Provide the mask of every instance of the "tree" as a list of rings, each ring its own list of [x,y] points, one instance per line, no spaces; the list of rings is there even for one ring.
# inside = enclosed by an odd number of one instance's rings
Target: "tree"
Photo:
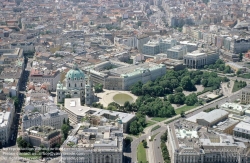
[[[63,135],[63,136],[66,141],[68,134],[68,133],[70,129],[68,125],[67,124],[63,124],[61,128]]]
[[[143,142],[143,147],[146,148],[147,148],[147,141],[145,139]]]
[[[182,116],[180,117],[185,117],[185,111],[182,110],[180,114]]]
[[[196,90],[196,88],[192,82],[191,81],[190,77],[188,76],[186,76],[182,78],[181,81],[181,85],[183,89],[188,91],[192,91]]]
[[[142,22],[140,21],[138,21],[137,24],[139,26],[141,26]]]
[[[177,87],[175,90],[175,92],[182,92],[183,91],[182,87]]]
[[[203,79],[201,83],[204,87],[207,87],[208,81],[207,79]]]
[[[71,98],[71,95],[70,94],[66,94],[65,98]]]
[[[125,101],[124,105],[124,109],[127,111],[131,111],[131,106],[129,101]]]
[[[186,96],[185,104],[188,106],[191,106],[196,105],[194,104],[198,102],[197,95],[195,93],[191,93],[193,94],[188,94],[190,95]]]
[[[230,66],[227,65],[224,70],[223,73],[231,73],[231,69]]]
[[[130,125],[129,130],[130,133],[135,135],[138,134],[138,130],[139,132],[138,128],[137,121],[133,121]]]
[[[18,108],[19,101],[18,97],[12,97],[12,100],[13,98],[15,108]]]
[[[70,126],[70,122],[68,117],[67,121],[67,125]]]
[[[168,133],[166,129],[166,132],[162,135],[160,139],[161,139],[162,142],[166,142],[167,141]]]
[[[94,86],[95,92],[96,93],[104,92],[103,91],[103,85],[101,84],[97,84]]]
[[[243,72],[240,70],[239,69],[236,73],[237,76],[241,74]]]
[[[243,57],[243,54],[241,52],[239,55],[239,61],[242,61]]]
[[[138,96],[142,95],[142,87],[143,85],[141,81],[137,82],[136,84],[132,85],[130,89],[132,93]]]
[[[170,95],[169,94],[168,99],[170,102],[170,103],[174,103],[175,101],[175,96],[174,95]]]

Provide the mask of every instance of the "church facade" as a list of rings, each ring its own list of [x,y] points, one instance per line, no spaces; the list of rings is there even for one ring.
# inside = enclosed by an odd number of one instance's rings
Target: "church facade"
[[[80,98],[82,102],[84,100],[86,105],[91,105],[93,101],[94,96],[92,84],[90,77],[90,75],[85,76],[84,72],[83,71],[79,69],[77,65],[74,65],[72,69],[71,70],[67,72],[64,82],[59,82],[57,85],[57,90],[56,88],[57,96],[57,102],[64,102],[64,99],[67,98]]]

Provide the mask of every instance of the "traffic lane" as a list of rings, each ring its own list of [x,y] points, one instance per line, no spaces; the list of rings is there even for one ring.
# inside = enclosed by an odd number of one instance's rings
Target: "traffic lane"
[[[204,110],[212,107],[216,107],[217,104],[219,106],[228,101],[232,101],[236,99],[238,96],[240,92],[240,91],[233,93],[231,96],[222,98],[222,99],[209,103],[205,105],[201,108],[193,112],[186,115],[186,118],[190,117]],[[131,152],[132,162],[136,162],[137,160],[137,149],[139,142],[146,138],[150,135],[154,134],[163,130],[166,129],[166,124],[164,124],[164,121],[162,122],[157,123],[160,124],[162,127],[156,130],[151,133],[150,132],[146,134],[143,135],[136,140],[131,143]],[[174,121],[169,124],[171,124],[176,122],[178,120],[174,120]],[[158,144],[160,144],[160,140],[158,140]]]
[[[161,136],[166,132],[160,132],[155,138],[157,139],[155,140],[154,141],[154,149],[153,149],[155,153],[155,162],[158,163],[164,163],[164,162],[161,149],[161,139],[160,141]]]

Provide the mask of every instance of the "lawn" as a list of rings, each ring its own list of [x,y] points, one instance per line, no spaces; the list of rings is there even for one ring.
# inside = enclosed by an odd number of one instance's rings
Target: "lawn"
[[[235,81],[234,84],[232,92],[235,92],[241,89],[242,89],[242,83],[238,82]]]
[[[34,154],[26,153],[20,153],[19,156],[27,159],[33,160],[37,160],[41,158],[41,155],[39,154],[32,153]]]
[[[175,111],[177,115],[181,113],[181,111],[185,111],[185,112],[190,110],[198,106],[184,106],[182,107],[181,107],[175,110]]]
[[[213,91],[213,87],[205,87],[203,91],[207,91],[205,92],[209,91]]]
[[[146,126],[147,127],[148,127],[155,124],[157,122],[155,122],[148,120]]]
[[[158,117],[153,117],[151,120],[159,122],[166,120],[168,118]]]
[[[146,152],[145,148],[143,146],[142,142],[138,145],[137,150],[137,159],[139,163],[147,163]]]
[[[237,75],[240,77],[248,79],[250,78],[250,74],[248,73],[244,74]]]
[[[159,125],[154,126],[151,130],[151,132],[160,128],[162,126]]]
[[[150,141],[153,141],[156,135],[160,133],[157,133],[153,135],[152,136]]]

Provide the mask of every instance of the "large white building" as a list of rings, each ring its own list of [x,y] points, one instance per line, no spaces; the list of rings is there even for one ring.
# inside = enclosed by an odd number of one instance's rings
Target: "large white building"
[[[10,139],[11,135],[11,128],[15,111],[14,102],[8,99],[7,101],[0,101],[0,134],[0,142],[3,146],[7,145]]]
[[[155,55],[161,53],[167,53],[168,49],[169,49],[175,46],[177,42],[176,41],[175,39],[160,39],[156,41],[149,41],[145,44],[143,46],[143,54],[150,55]]]
[[[86,105],[90,105],[93,101],[94,96],[93,91],[92,84],[90,78],[90,76],[85,76],[84,72],[83,71],[79,69],[77,65],[74,65],[73,69],[72,69],[69,71],[67,73],[65,77],[65,83],[61,83],[59,80],[59,83],[57,85],[57,90],[56,88],[57,96],[57,102],[63,102],[65,98],[69,97],[74,98],[80,98],[82,102],[84,100]]]
[[[103,119],[112,120],[114,121],[118,119],[123,123],[123,132],[128,132],[129,126],[130,123],[135,119],[135,115],[133,114],[125,113],[121,112],[113,111],[102,109],[84,106],[81,105],[80,98],[66,98],[64,103],[65,103],[64,107],[66,112],[68,113],[68,116],[71,122],[76,123],[74,124],[81,123],[83,118],[86,118],[86,116],[93,116],[102,117]]]
[[[245,122],[241,122],[237,124],[233,130],[233,135],[237,138],[244,139],[248,141],[250,140],[250,124]]]
[[[187,53],[187,46],[185,45],[177,45],[167,50],[167,57],[173,59],[183,59],[183,58]]]
[[[116,122],[114,121],[109,122],[107,121],[102,121],[101,119],[97,119],[98,123],[95,127],[88,124],[81,126],[75,135],[69,137],[60,148],[61,152],[61,162],[64,163],[123,163],[123,125],[120,120]]]
[[[42,114],[38,112],[30,112],[30,111],[26,113],[22,116],[22,124],[21,128],[23,132],[27,129],[33,126],[37,126],[42,125],[54,127],[56,129],[61,129],[61,127],[63,124],[63,120],[67,121],[68,117],[68,114],[63,111],[62,111],[58,109],[53,109],[49,111],[47,112],[49,113]]]
[[[136,45],[138,46],[136,46],[139,52],[142,53],[143,49],[143,45],[147,43],[150,39],[148,35],[142,34],[143,35],[138,35],[136,38]]]
[[[171,160],[171,163],[214,163],[218,162],[223,163],[231,163],[235,162],[240,163],[249,163],[249,154],[247,146],[243,142],[235,141],[231,135],[226,134],[213,131],[207,131],[207,129],[185,122],[180,121],[175,124],[172,124],[167,127],[168,135],[167,146]]]
[[[92,79],[94,84],[99,83],[103,84],[103,85],[105,89],[116,90],[129,90],[131,86],[132,85],[140,81],[143,83],[145,83],[149,81],[153,81],[162,76],[165,75],[166,71],[166,66],[162,64],[148,63],[144,63],[136,65],[125,64],[123,63],[112,61],[108,61],[110,65],[114,65],[117,67],[109,70],[105,70],[105,65],[104,67],[102,63],[96,65],[93,67],[86,67],[84,68],[86,72],[90,71],[91,75],[91,79]],[[98,69],[101,65],[102,69]]]
[[[212,64],[216,62],[219,58],[219,54],[216,52],[205,52],[195,51],[191,53],[187,53],[184,57],[183,55],[184,64],[188,67],[191,68],[195,68],[195,69],[204,67],[206,65]]]

